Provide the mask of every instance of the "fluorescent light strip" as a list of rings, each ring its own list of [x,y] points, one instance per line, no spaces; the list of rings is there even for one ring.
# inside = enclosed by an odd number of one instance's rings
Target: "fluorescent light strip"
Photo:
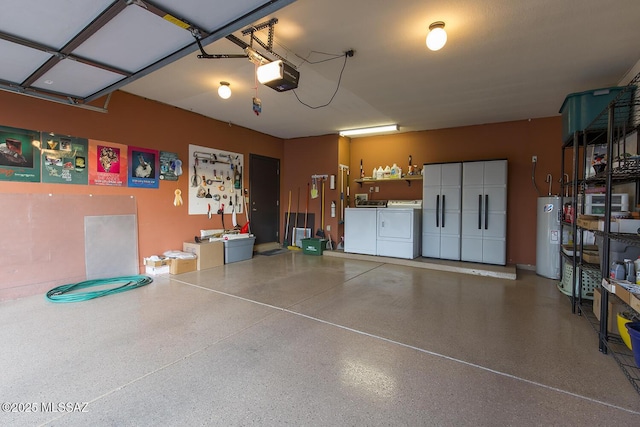
[[[340,136],[358,136],[379,133],[394,131],[400,130],[397,124],[387,125],[368,128],[353,129],[349,130],[344,130],[339,132]]]

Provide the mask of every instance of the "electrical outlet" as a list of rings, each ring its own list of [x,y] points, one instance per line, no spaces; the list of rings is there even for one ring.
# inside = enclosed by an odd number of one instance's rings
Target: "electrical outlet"
[[[379,186],[377,186],[376,185],[375,190],[376,193],[379,192]]]
[[[326,226],[327,231],[331,231],[331,227],[328,223]]]
[[[535,163],[537,162],[537,157],[538,156],[534,155],[532,157],[532,162]]]

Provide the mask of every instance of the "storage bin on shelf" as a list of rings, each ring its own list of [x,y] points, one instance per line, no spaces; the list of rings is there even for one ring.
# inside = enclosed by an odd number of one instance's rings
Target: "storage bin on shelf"
[[[593,300],[594,296],[594,290],[599,284],[601,280],[599,272],[583,270],[580,266],[576,266],[576,271],[582,274],[582,298],[585,299]],[[566,261],[563,258],[563,272],[561,281],[558,284],[558,289],[564,294],[570,296],[572,295],[572,286],[574,286],[576,290],[576,297],[578,294],[578,277],[576,274],[576,279],[573,278],[573,267],[571,263]]]
[[[609,265],[615,261],[623,262],[626,259],[636,260],[640,255],[640,246],[630,245],[624,242],[610,239],[609,244]],[[610,271],[610,265],[606,266],[603,265],[603,237],[600,235],[595,235],[595,241],[598,249],[600,260],[600,265],[601,271]]]
[[[608,87],[610,88],[595,89],[567,95],[559,111],[562,115],[562,133],[563,141],[568,140],[574,132],[585,130],[602,111],[606,109],[611,101],[612,101],[625,89],[627,90],[619,101],[629,103],[634,92],[624,87]],[[616,121],[629,121],[631,110],[628,106],[625,111],[618,111]],[[603,129],[598,129],[590,127],[590,130],[602,130],[606,129],[607,122],[606,119],[602,121]]]

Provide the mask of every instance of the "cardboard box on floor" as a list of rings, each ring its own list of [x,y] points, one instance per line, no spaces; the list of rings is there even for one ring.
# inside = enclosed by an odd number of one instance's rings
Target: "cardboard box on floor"
[[[150,275],[161,275],[170,273],[170,262],[171,262],[169,258],[163,258],[155,260],[148,258],[144,258],[145,270],[145,274]]]
[[[157,267],[153,266],[145,265],[145,274],[148,275],[154,275],[152,276],[170,274],[170,266],[168,265],[159,266]]]
[[[196,269],[198,270],[202,270],[224,265],[224,247],[222,241],[215,241],[211,242],[205,242],[199,243],[187,242],[183,242],[183,251],[192,253],[197,256]]]
[[[167,266],[171,263],[169,258],[163,258],[156,260],[149,258],[144,258],[144,262],[145,266],[156,267]]]
[[[196,270],[197,260],[196,258],[191,259],[187,259],[173,258],[170,264],[170,274],[174,275],[194,271]]]

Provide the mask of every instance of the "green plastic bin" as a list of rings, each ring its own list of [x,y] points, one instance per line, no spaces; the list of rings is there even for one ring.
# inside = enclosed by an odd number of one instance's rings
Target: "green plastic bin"
[[[322,255],[327,243],[327,239],[311,238],[302,239],[302,245],[303,253],[309,255]]]
[[[562,140],[565,142],[569,140],[576,131],[583,131],[591,124],[596,117],[608,107],[609,103],[615,99],[626,87],[610,87],[608,88],[596,89],[567,95],[559,112],[562,114]],[[629,103],[634,91],[627,89],[620,101]],[[607,122],[606,117],[602,122],[602,129],[590,129],[593,130],[606,130]],[[629,119],[630,110],[628,107],[622,115],[627,115],[626,120]],[[625,120],[620,114],[616,122],[620,119]]]

